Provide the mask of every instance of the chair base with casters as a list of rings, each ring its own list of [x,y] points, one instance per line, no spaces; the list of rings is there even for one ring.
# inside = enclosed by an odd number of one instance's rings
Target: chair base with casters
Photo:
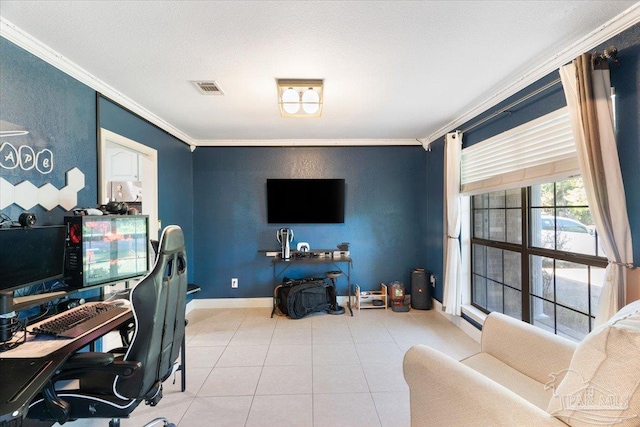
[[[90,352],[73,354],[64,364],[30,405],[27,418],[54,421],[62,424],[76,419],[93,418],[111,419],[109,426],[120,426],[120,418],[127,418],[141,402],[154,407],[162,398],[162,383],[171,376],[184,338],[187,284],[187,266],[184,237],[180,227],[168,225],[163,232],[159,245],[159,252],[152,271],[139,282],[130,292],[131,309],[133,314],[133,334],[128,346],[106,353]],[[78,385],[75,389],[56,390],[56,383],[71,380]],[[173,425],[165,419],[159,418],[146,425]]]
[[[152,427],[158,425],[160,425],[166,427],[175,427],[177,426],[173,423],[169,422],[166,418],[160,417],[159,417],[143,425],[142,427]],[[120,421],[119,419],[110,420],[109,427],[120,427]]]

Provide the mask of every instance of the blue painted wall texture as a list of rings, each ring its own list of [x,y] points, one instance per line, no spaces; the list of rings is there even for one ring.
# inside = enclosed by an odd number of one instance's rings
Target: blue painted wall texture
[[[97,189],[97,141],[96,92],[3,38],[0,38],[0,92],[1,98],[0,131],[29,130],[28,135],[0,138],[0,144],[10,140],[14,146],[29,145],[36,151],[49,148],[53,154],[53,171],[45,175],[35,169],[23,170],[20,166],[13,169],[0,168],[0,176],[14,185],[26,180],[38,187],[49,182],[57,188],[65,187],[65,172],[77,166],[85,175],[85,187],[78,194],[77,207],[94,207],[98,204]],[[193,253],[193,231],[192,154],[187,145],[147,122],[106,100],[101,99],[99,121],[103,127],[158,150],[159,188],[159,215],[164,225],[177,224],[184,228],[188,254]],[[15,220],[25,210],[36,213],[39,225],[62,224],[64,216],[70,213],[59,206],[49,211],[37,205],[27,210],[13,204],[0,211]],[[193,277],[193,264],[190,260],[190,277]]]
[[[426,207],[429,203],[426,193],[424,160],[427,153],[420,147],[272,148],[198,148],[194,153],[194,211],[196,282],[203,287],[202,297],[267,297],[273,294],[274,277],[269,258],[257,251],[261,249],[277,250],[276,230],[285,225],[268,224],[266,213],[266,179],[271,178],[344,178],[346,183],[345,224],[291,224],[295,234],[294,245],[299,241],[309,242],[311,249],[335,249],[340,242],[349,242],[353,261],[352,282],[371,290],[379,287],[379,283],[400,280],[408,286],[411,268],[428,266],[429,260],[425,254]],[[283,275],[291,278],[323,276],[326,271],[335,269],[331,264],[288,269]],[[346,280],[339,279],[338,292],[346,295]],[[239,278],[239,289],[231,289],[231,277]],[[323,209],[323,206],[308,206],[308,209]]]
[[[59,190],[66,185],[66,172],[76,166],[85,175],[85,187],[77,193],[77,206],[96,206],[97,200],[96,125],[95,92],[86,86],[4,39],[0,38],[0,140],[1,158],[5,160],[10,145],[17,149],[22,146],[30,147],[35,153],[49,149],[52,154],[52,167],[49,173],[41,173],[36,166],[30,169],[19,165],[12,169],[10,164],[5,162],[4,167],[0,167],[0,176],[13,185],[28,181],[38,188],[49,183]],[[27,210],[13,204],[0,211],[14,220],[25,210],[35,213],[38,219],[37,225],[61,224],[67,211],[59,206],[49,210],[37,205]],[[24,135],[9,136],[6,132],[27,131]]]
[[[99,102],[100,126],[125,137],[157,150],[158,158],[158,215],[163,227],[173,224],[182,227],[186,240],[189,277],[193,279],[196,266],[193,262],[193,190],[192,167],[192,154],[188,145],[158,128],[110,101],[100,97]]]
[[[633,243],[634,262],[635,266],[640,266],[640,196],[639,192],[640,182],[640,23],[601,46],[600,50],[611,44],[616,45],[619,50],[620,66],[612,68],[611,75],[612,84],[616,89],[617,119],[617,142],[623,180],[625,189],[627,209],[631,228]]]
[[[314,248],[332,248],[344,241],[350,242],[354,263],[352,281],[372,290],[381,282],[400,280],[408,286],[410,269],[424,266],[437,276],[436,299],[442,300],[443,196],[443,139],[435,140],[429,153],[418,147],[242,148],[198,148],[193,154],[183,143],[107,100],[100,100],[98,121],[105,128],[159,150],[159,215],[164,224],[175,223],[185,228],[190,262],[190,277],[204,289],[197,298],[272,296],[273,274],[268,258],[257,253],[259,249],[278,249],[275,234],[280,225],[268,224],[266,220],[266,178],[344,178],[346,182],[346,218],[344,224],[322,225],[292,225],[297,242],[306,241]],[[13,184],[28,180],[39,186],[49,182],[58,188],[65,186],[65,171],[78,166],[85,175],[85,188],[78,193],[78,206],[94,206],[97,202],[96,105],[94,91],[0,37],[0,96],[0,130],[28,130],[29,134],[15,137],[16,145],[29,145],[36,151],[47,148],[53,152],[55,163],[51,173],[45,175],[33,170],[1,169],[1,176]],[[640,265],[640,201],[636,189],[640,181],[640,25],[636,25],[602,45],[615,44],[619,50],[620,66],[612,69],[612,81],[617,90],[618,144],[634,244],[634,262]],[[565,102],[561,89],[557,86],[464,135],[465,144],[470,145],[563,106]],[[34,207],[43,224],[60,224],[65,213],[60,207],[50,211]],[[290,277],[317,276],[334,267],[329,265],[316,268],[289,269],[284,274]],[[557,77],[557,73],[552,73],[501,104],[506,104]],[[13,205],[0,211],[15,219],[23,210]],[[230,289],[231,277],[239,278],[239,289]],[[474,122],[498,109],[499,105],[469,121]],[[343,279],[338,286],[340,294],[346,293]]]

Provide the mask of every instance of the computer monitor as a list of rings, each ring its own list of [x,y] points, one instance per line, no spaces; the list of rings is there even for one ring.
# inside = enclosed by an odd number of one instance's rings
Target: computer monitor
[[[7,228],[0,228],[0,314],[11,313],[17,307],[14,303],[13,291],[30,286],[62,278],[64,269],[64,254],[66,230],[63,225],[26,228],[17,227]],[[17,306],[29,306],[25,303]]]
[[[111,284],[143,276],[148,272],[149,262],[149,249],[148,216],[142,215],[90,215],[84,216],[65,217],[65,223],[68,233],[66,242],[65,265],[65,284],[75,288]]]
[[[65,239],[65,227],[62,225],[27,228],[0,228],[0,291],[12,290],[57,279],[61,279],[63,275]]]

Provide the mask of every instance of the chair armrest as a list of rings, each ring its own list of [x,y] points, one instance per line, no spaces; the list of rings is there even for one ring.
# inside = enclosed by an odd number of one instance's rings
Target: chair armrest
[[[71,369],[79,367],[84,367],[103,366],[114,362],[114,355],[110,353],[94,352],[85,352],[83,353],[76,353],[70,356],[65,362],[62,369]]]
[[[544,426],[567,427],[564,423],[512,392],[479,373],[432,348],[422,345],[418,345],[409,349],[405,355],[403,365],[404,375],[410,389],[411,425],[416,427],[428,425],[447,426],[494,426],[498,427],[527,426]]]
[[[121,356],[125,355],[128,350],[128,347],[119,347],[108,350],[110,351],[108,352],[115,355],[119,355]]]
[[[550,374],[561,372],[569,367],[574,352],[577,344],[571,341],[532,325],[497,312],[493,312],[487,316],[483,326],[481,342],[482,352],[488,353],[520,372],[543,384],[550,380]]]
[[[77,353],[71,356],[60,369],[53,379],[54,382],[62,380],[73,379],[88,372],[102,372],[125,377],[129,376],[142,367],[141,362],[116,360],[114,354],[110,353],[89,352]]]
[[[62,399],[58,396],[54,385],[56,381],[75,378],[87,370],[92,370],[109,366],[114,362],[114,356],[109,353],[87,352],[74,354],[67,359],[64,364],[42,389],[42,393],[45,404],[50,414],[54,418],[61,424],[66,423],[69,419],[69,415],[71,408],[68,402]]]
[[[76,379],[88,372],[102,372],[126,377],[131,375],[143,366],[141,362],[115,360],[115,356],[111,353],[89,352],[77,353],[68,358],[59,370],[47,383],[42,391],[44,402],[52,417],[56,419],[58,423],[63,424],[69,421],[70,405],[64,400],[59,397],[55,389],[55,382],[63,380]]]

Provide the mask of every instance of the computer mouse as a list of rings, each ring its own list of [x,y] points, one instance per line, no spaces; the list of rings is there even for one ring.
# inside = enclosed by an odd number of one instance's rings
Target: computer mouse
[[[110,303],[115,306],[128,306],[130,305],[130,301],[126,299],[114,299],[116,300],[107,301]]]

